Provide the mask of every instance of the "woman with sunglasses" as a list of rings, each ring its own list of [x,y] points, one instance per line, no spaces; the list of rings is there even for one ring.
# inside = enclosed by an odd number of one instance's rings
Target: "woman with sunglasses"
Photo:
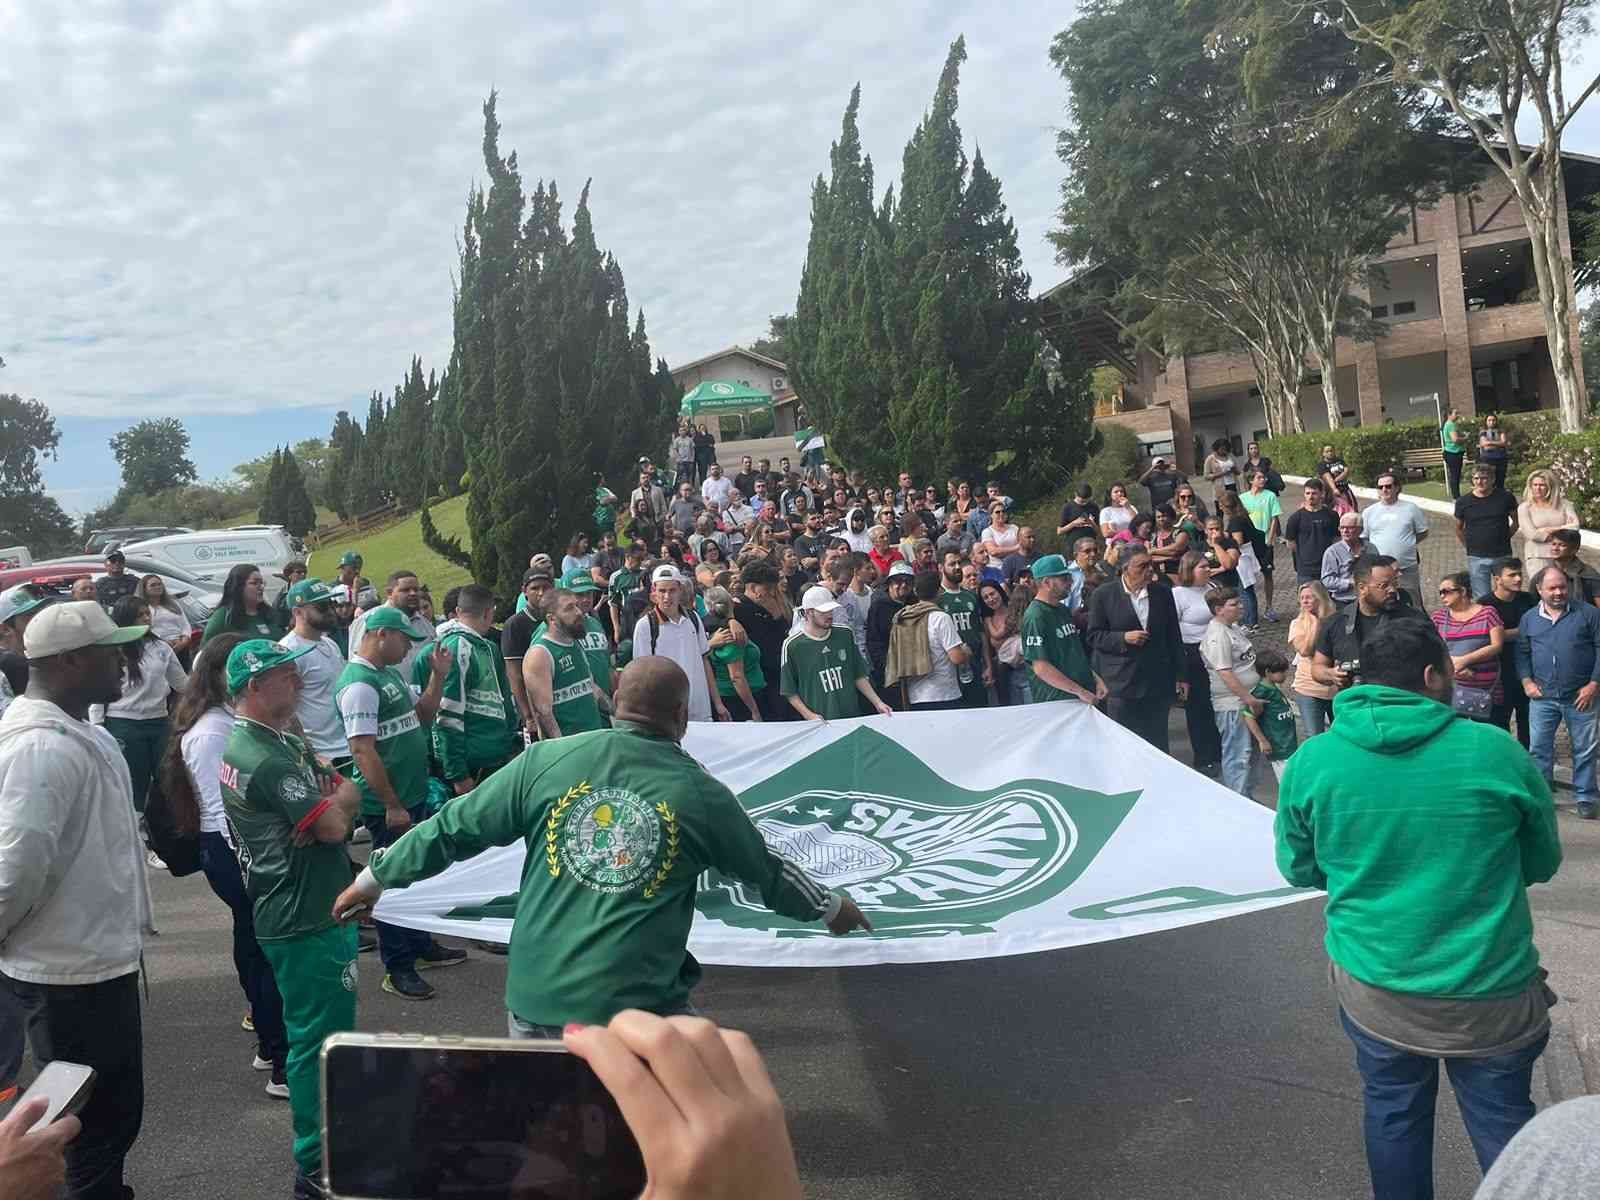
[[[1442,578],[1438,590],[1441,607],[1432,612],[1432,618],[1447,646],[1454,672],[1454,705],[1458,713],[1480,722],[1491,723],[1492,710],[1503,702],[1503,686],[1500,677],[1500,663],[1504,640],[1504,625],[1496,608],[1476,602],[1472,595],[1470,577],[1465,571]]]

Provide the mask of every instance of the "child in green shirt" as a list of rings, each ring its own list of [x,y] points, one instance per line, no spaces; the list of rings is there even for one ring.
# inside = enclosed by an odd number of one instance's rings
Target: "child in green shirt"
[[[1257,651],[1256,664],[1260,677],[1250,694],[1263,701],[1265,706],[1258,716],[1246,707],[1242,714],[1244,722],[1278,780],[1282,780],[1287,761],[1298,747],[1298,733],[1295,712],[1282,690],[1289,668],[1289,663],[1283,654],[1270,647],[1263,647]]]

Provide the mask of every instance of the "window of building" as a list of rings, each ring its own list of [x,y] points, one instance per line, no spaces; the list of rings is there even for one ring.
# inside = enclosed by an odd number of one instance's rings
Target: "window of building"
[[[1393,315],[1397,316],[1413,314],[1416,312],[1416,305],[1414,301],[1395,301],[1392,307]]]
[[[1371,309],[1372,316],[1375,318],[1385,318],[1389,316],[1389,309],[1388,305],[1373,305]]]

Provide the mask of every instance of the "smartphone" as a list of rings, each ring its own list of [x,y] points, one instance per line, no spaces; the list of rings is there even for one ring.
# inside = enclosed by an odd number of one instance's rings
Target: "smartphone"
[[[20,1099],[19,1104],[42,1097],[49,1101],[46,1110],[28,1132],[36,1132],[62,1117],[79,1113],[87,1101],[96,1079],[96,1072],[89,1066],[54,1059],[44,1067]]]
[[[326,1039],[321,1053],[324,1186],[332,1200],[635,1200],[648,1182],[639,1148],[612,1096],[587,1065],[557,1041],[341,1033]]]

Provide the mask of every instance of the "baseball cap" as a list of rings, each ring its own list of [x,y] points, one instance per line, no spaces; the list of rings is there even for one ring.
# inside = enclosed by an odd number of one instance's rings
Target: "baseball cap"
[[[32,611],[49,602],[50,598],[40,595],[29,584],[19,584],[0,593],[0,624],[7,622],[13,618]]]
[[[354,551],[347,551],[341,557],[338,564],[341,567],[362,565],[364,560],[360,554]]]
[[[126,558],[122,551],[118,549],[113,549],[104,555],[104,561],[109,562],[125,562]]]
[[[549,569],[553,569],[553,559],[549,554],[540,552],[533,555],[530,559],[530,567],[543,567]]]
[[[332,602],[334,598],[333,590],[323,580],[316,578],[307,578],[296,583],[289,588],[287,594],[287,604],[291,607],[312,605],[324,602]]]
[[[682,579],[675,567],[670,564],[661,564],[654,569],[651,576],[652,584],[666,582],[681,584]]]
[[[336,584],[329,589],[329,596],[335,604],[351,604],[351,592],[349,586],[344,584]]]
[[[526,570],[522,579],[522,585],[525,589],[528,584],[537,580],[542,580],[547,583],[553,580],[552,572],[544,567],[531,567]]]
[[[892,564],[888,573],[889,578],[900,576],[910,577],[915,574],[913,568],[907,563],[902,560]]]
[[[427,641],[426,635],[420,634],[412,627],[408,618],[398,608],[382,605],[368,611],[364,626],[366,632],[377,630],[393,630],[403,632],[413,641]]]
[[[1064,576],[1070,574],[1068,566],[1063,556],[1059,554],[1049,554],[1041,557],[1032,564],[1031,573],[1035,579],[1041,579],[1059,576]]]
[[[244,688],[251,679],[275,668],[286,664],[308,653],[314,648],[314,644],[292,650],[268,639],[250,639],[240,643],[229,654],[226,665],[226,677],[229,694],[236,694]]]
[[[801,609],[819,612],[831,612],[839,608],[840,604],[833,594],[825,585],[814,585],[806,590],[802,598]]]
[[[59,654],[98,645],[120,645],[140,640],[148,631],[148,625],[121,627],[115,624],[96,601],[79,601],[51,604],[29,623],[24,635],[25,655],[31,660],[43,659]]]
[[[599,592],[599,586],[594,580],[591,572],[581,568],[574,568],[563,575],[559,587],[576,593]]]

